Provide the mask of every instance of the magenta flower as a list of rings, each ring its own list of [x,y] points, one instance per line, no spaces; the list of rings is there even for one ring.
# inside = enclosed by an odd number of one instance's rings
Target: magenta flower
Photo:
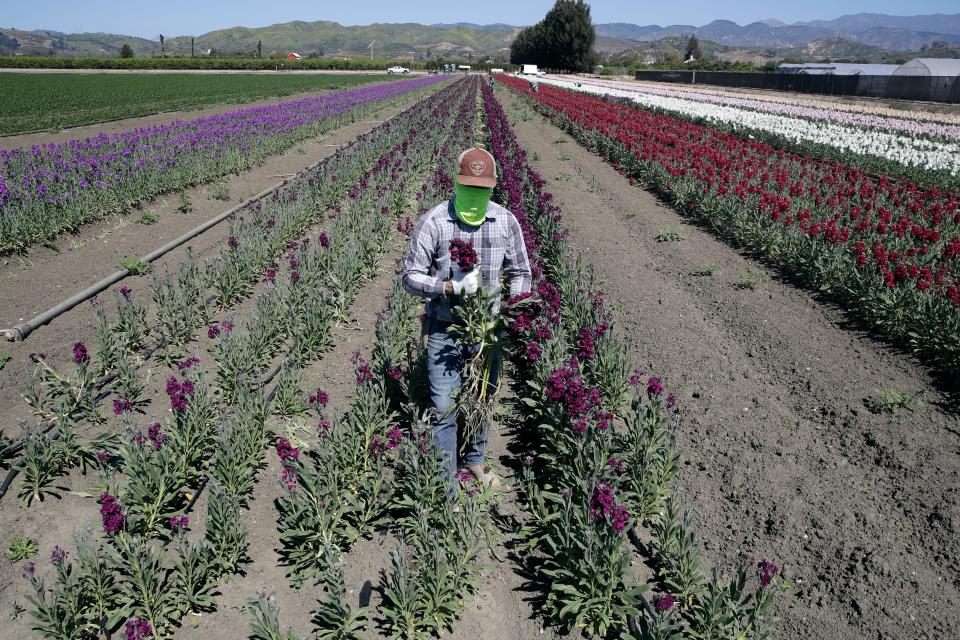
[[[542,353],[542,349],[540,345],[536,341],[532,341],[527,344],[526,351],[526,355],[527,359],[531,362],[535,362],[541,357]]]
[[[389,378],[394,381],[399,381],[402,377],[402,371],[400,367],[393,365],[389,365],[386,370],[386,373]]]
[[[356,383],[360,384],[374,380],[374,375],[370,364],[366,362],[364,358],[358,352],[354,354],[355,358],[353,361],[355,365],[356,377]]]
[[[193,356],[186,358],[177,364],[178,370],[182,372],[187,370],[200,363],[199,358]]]
[[[132,292],[132,289],[129,287],[125,285],[124,285],[120,287],[118,291],[120,295],[126,298],[130,298],[129,297]]]
[[[124,517],[122,514],[122,509],[116,497],[105,491],[101,495],[99,502],[103,529],[106,534],[113,534],[118,532],[124,527]]]
[[[610,457],[607,462],[607,466],[611,467],[617,475],[622,475],[627,473],[628,469],[625,461],[619,459],[615,457]]]
[[[666,405],[666,409],[671,409],[675,407],[677,403],[676,397],[673,393],[669,393],[667,398]]]
[[[182,515],[178,516],[171,516],[168,522],[170,529],[174,532],[179,532],[187,529],[189,525],[189,517],[186,515]]]
[[[276,222],[274,218],[269,218],[266,222],[265,224],[267,229],[271,229],[275,227]]]
[[[230,236],[229,236],[227,244],[232,249],[234,249],[238,247],[239,243],[238,239],[234,236],[232,235]]]
[[[675,598],[671,594],[667,593],[659,596],[654,599],[654,605],[657,612],[664,613],[670,610],[675,606],[676,602]]]
[[[643,372],[639,371],[639,369],[635,369],[629,379],[629,384],[632,386],[637,386],[640,382]]]
[[[318,240],[322,248],[329,248],[330,244],[330,241],[326,233],[319,233]]]
[[[33,562],[28,562],[22,566],[21,576],[26,579],[33,579],[36,574],[36,564]]]
[[[134,407],[132,402],[126,398],[118,398],[113,400],[113,412],[116,416],[120,416],[124,413],[132,411]]]
[[[185,412],[189,403],[189,398],[193,395],[195,390],[192,382],[188,380],[179,381],[174,377],[170,377],[167,382],[166,387],[166,392],[170,399],[172,410],[176,413],[181,413]]]
[[[779,568],[774,564],[763,559],[758,565],[757,564],[761,586],[768,586],[779,572]]]
[[[68,557],[69,553],[57,545],[53,549],[51,553],[50,560],[53,565],[59,565],[63,563]]]
[[[296,471],[294,468],[285,466],[281,473],[281,481],[288,491],[293,491],[296,487],[298,483],[298,476]]]
[[[308,398],[309,405],[316,405],[320,407],[326,407],[329,401],[329,395],[319,387],[315,392],[310,394]]]
[[[371,441],[368,447],[368,451],[373,458],[378,458],[384,454],[388,443],[379,435],[374,435],[371,439]]]
[[[207,334],[209,339],[214,339],[220,335],[221,331],[219,324],[215,323],[208,326]]]
[[[395,449],[400,446],[403,436],[402,432],[397,425],[391,425],[386,433],[387,439],[387,447],[390,449]]]
[[[324,417],[320,421],[317,426],[317,433],[318,437],[323,438],[327,436],[329,431],[332,427],[332,424],[330,420]]]
[[[282,437],[276,441],[276,450],[279,457],[282,461],[293,460],[297,460],[299,457],[299,449],[293,447],[288,438]]]
[[[595,356],[594,337],[594,332],[588,327],[583,327],[579,335],[578,346],[578,356],[583,360],[588,361],[592,361]]]
[[[73,359],[76,364],[80,365],[84,365],[88,363],[90,358],[86,346],[81,342],[76,342],[73,347]]]
[[[478,256],[471,242],[460,239],[455,239],[451,241],[449,248],[451,261],[456,263],[462,272],[470,272],[478,262]]]
[[[162,444],[170,438],[161,431],[161,425],[159,422],[155,422],[148,427],[148,438],[152,444],[155,450],[159,450]]]
[[[153,629],[150,623],[146,620],[139,617],[134,617],[127,621],[125,630],[126,634],[126,640],[145,640],[153,636]]]
[[[655,377],[650,377],[647,384],[647,393],[650,398],[661,395],[664,390],[662,383],[659,378]]]

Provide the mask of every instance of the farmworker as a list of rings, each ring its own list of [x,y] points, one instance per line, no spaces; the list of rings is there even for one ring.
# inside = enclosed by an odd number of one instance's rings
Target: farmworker
[[[455,399],[461,386],[465,357],[470,353],[456,344],[456,339],[449,331],[454,319],[451,309],[461,294],[474,294],[481,285],[499,290],[501,277],[506,279],[510,297],[528,293],[531,287],[531,270],[520,226],[513,212],[491,201],[496,181],[496,164],[492,155],[482,148],[470,148],[458,157],[453,197],[438,204],[423,215],[415,226],[404,264],[403,287],[411,294],[426,298],[423,331],[427,341],[427,366],[431,399],[436,414],[433,425],[435,442],[441,453],[448,482],[455,488],[458,450],[458,412],[454,409]],[[488,428],[471,435],[463,445],[463,463],[478,480],[495,487],[501,484],[495,474],[484,469]],[[478,263],[465,273],[451,256],[451,244],[455,239],[470,243],[477,253]],[[500,363],[497,359],[491,384],[496,384]]]

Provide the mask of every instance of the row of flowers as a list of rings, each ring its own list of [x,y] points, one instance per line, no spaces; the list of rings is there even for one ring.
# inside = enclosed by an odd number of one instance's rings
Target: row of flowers
[[[502,173],[497,195],[519,218],[533,266],[536,292],[509,329],[519,343],[515,359],[518,367],[521,449],[529,453],[520,460],[522,497],[528,515],[519,539],[527,541],[529,569],[544,583],[544,612],[551,621],[568,629],[579,628],[592,637],[676,638],[687,637],[765,637],[772,624],[767,610],[774,596],[770,586],[779,569],[765,562],[750,581],[746,563],[732,577],[706,578],[700,564],[698,543],[686,515],[679,509],[673,484],[678,464],[674,433],[680,421],[674,396],[666,393],[661,380],[632,369],[624,344],[613,334],[612,319],[588,269],[572,252],[559,212],[542,180],[530,166],[491,90],[485,87],[484,98],[491,149]],[[651,601],[644,596],[652,586],[639,581],[632,567],[636,547],[655,571],[657,594]],[[652,542],[641,545],[634,532],[641,527],[651,530]]]
[[[208,383],[196,356],[184,359],[165,384],[174,420],[151,425],[144,433],[134,427],[133,415],[124,414],[130,426],[128,437],[92,457],[102,475],[104,490],[99,500],[104,542],[85,539],[78,543],[78,559],[96,558],[98,563],[69,564],[63,551],[54,562],[58,573],[52,587],[47,587],[33,566],[26,570],[34,586],[34,629],[48,637],[65,638],[100,632],[110,635],[126,618],[127,640],[168,636],[185,614],[213,609],[213,590],[221,577],[237,571],[246,560],[247,531],[240,511],[251,495],[267,437],[266,420],[270,412],[285,412],[293,368],[305,364],[309,358],[286,358],[287,367],[269,395],[256,376],[241,375],[232,385],[229,401],[218,368],[217,387]],[[397,214],[387,206],[398,183],[404,193],[417,188],[416,182],[403,189],[403,176],[431,181],[438,141],[443,139],[443,126],[424,134],[410,125],[401,141],[396,141],[357,183],[353,206],[338,214],[328,241],[305,242],[317,248],[315,256],[303,252],[304,240],[291,247],[285,278],[270,277],[259,301],[279,295],[292,310],[303,296],[325,301],[342,296],[348,305],[358,287],[350,276],[350,289],[333,296],[332,275],[349,276],[344,270],[334,273],[338,262],[367,277],[373,272],[364,266],[377,256],[361,249],[365,242],[381,246]],[[475,105],[475,94],[453,84],[450,90],[420,104],[421,115],[434,124],[450,120],[464,105]],[[189,512],[203,487],[209,483],[204,539],[190,543],[182,534],[190,524]],[[220,322],[210,327],[217,361],[223,355],[223,340],[255,333],[258,322],[236,324]],[[292,275],[308,268],[291,260],[322,265],[328,254],[327,278],[310,272],[298,279]],[[92,366],[92,358],[82,343],[73,348],[77,367]],[[321,326],[336,319],[334,310],[310,308],[301,315],[322,315]],[[172,538],[177,544],[176,560],[167,563],[161,543]],[[285,460],[295,460],[299,453],[288,441],[277,448]],[[321,408],[326,398],[317,392],[309,401]],[[292,486],[299,482],[295,474],[285,473],[284,482]],[[414,153],[410,143],[422,144],[426,151]]]
[[[828,159],[859,165],[875,173],[906,174],[918,181],[927,176],[944,185],[957,185],[960,174],[960,141],[923,137],[806,118],[753,110],[734,105],[705,102],[678,94],[663,95],[668,90],[625,89],[589,84],[578,85],[573,81],[547,77],[544,83],[589,94],[624,99],[646,109],[657,110],[745,136],[753,136],[769,142],[779,141],[804,152],[823,150],[815,155],[826,155]]]
[[[807,98],[799,102],[773,99],[769,94],[741,94],[699,86],[695,88],[680,88],[662,84],[617,81],[598,78],[581,81],[590,85],[624,90],[722,105],[769,113],[792,116],[852,126],[866,130],[875,129],[956,141],[960,139],[960,125],[946,123],[935,119],[938,114],[929,114],[929,119],[917,119],[913,112],[890,111],[896,115],[881,115],[860,109],[853,110],[836,108],[837,103]]]
[[[358,538],[371,536],[375,531],[394,530],[414,552],[392,551],[390,567],[382,573],[380,613],[387,631],[396,637],[430,637],[452,628],[460,616],[466,597],[475,591],[485,527],[490,526],[482,504],[490,496],[474,489],[459,491],[457,501],[451,503],[442,465],[432,444],[431,414],[424,409],[429,400],[421,394],[426,384],[420,340],[419,301],[405,294],[398,277],[377,320],[374,344],[369,360],[357,352],[352,356],[357,386],[349,409],[332,422],[327,415],[328,395],[320,388],[308,395],[308,412],[317,422],[314,430],[294,421],[276,446],[283,469],[279,480],[285,495],[277,501],[282,559],[290,568],[294,587],[312,579],[324,590],[314,628],[319,637],[357,638],[368,625],[368,608],[351,609],[342,588],[342,556]],[[415,195],[420,214],[449,191],[451,169],[460,150],[469,143],[475,118],[478,81],[471,80],[471,97],[465,101],[444,145],[434,152],[438,168]],[[262,597],[250,607],[252,636],[265,640],[281,637],[277,602]],[[408,220],[397,228],[407,234],[412,228]]]
[[[406,93],[423,89],[443,80],[439,77],[426,77],[358,88],[264,106],[240,109],[226,113],[81,140],[0,151],[0,253],[15,250],[155,196],[248,169],[299,140],[308,138],[352,119]]]
[[[81,342],[74,346],[73,360],[76,370],[73,375],[58,373],[44,354],[34,354],[36,377],[26,399],[32,411],[48,427],[31,431],[25,439],[25,459],[9,473],[22,469],[24,478],[20,493],[28,502],[54,489],[54,481],[71,467],[85,464],[86,457],[76,454],[76,428],[83,423],[99,423],[104,420],[97,405],[114,392],[113,412],[119,416],[144,410],[148,388],[140,371],[155,356],[170,364],[183,363],[198,327],[210,320],[212,301],[228,307],[247,295],[259,279],[272,283],[279,276],[275,258],[286,251],[289,276],[283,277],[284,287],[269,287],[254,305],[248,325],[254,329],[234,334],[230,318],[208,325],[208,339],[215,338],[220,392],[229,401],[241,377],[253,378],[256,370],[268,363],[287,335],[293,336],[295,360],[306,360],[324,346],[330,324],[343,315],[345,306],[371,265],[355,257],[375,250],[385,239],[394,187],[402,181],[403,167],[395,165],[426,124],[435,122],[439,109],[449,109],[456,90],[452,86],[351,143],[309,172],[302,174],[271,197],[253,205],[235,220],[219,257],[211,259],[202,270],[189,258],[176,276],[166,272],[155,278],[152,294],[157,322],[148,329],[146,309],[125,285],[116,293],[116,313],[112,321],[99,305],[95,352],[92,356]],[[328,214],[335,217],[329,236],[323,232],[312,245],[309,239],[297,240],[307,227]],[[316,288],[332,276],[339,285],[326,293]],[[222,280],[229,279],[233,293],[227,297]],[[367,189],[374,175],[378,176],[376,189]],[[368,209],[380,212],[379,216],[367,216]],[[303,261],[304,267],[289,268]]]
[[[532,93],[525,81],[505,77],[503,81],[585,146],[603,156],[635,183],[662,193],[689,214],[706,220],[723,236],[757,250],[817,288],[830,293],[867,319],[884,335],[904,343],[952,372],[960,371],[960,193],[933,187],[922,189],[907,180],[875,179],[849,166],[824,163],[723,132],[625,104],[548,86]]]

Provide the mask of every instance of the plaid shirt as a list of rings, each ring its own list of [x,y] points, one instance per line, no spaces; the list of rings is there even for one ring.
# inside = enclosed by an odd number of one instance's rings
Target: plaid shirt
[[[491,201],[488,205],[485,220],[478,228],[461,223],[456,214],[453,199],[436,206],[421,217],[412,233],[410,247],[404,262],[403,287],[410,293],[427,299],[426,314],[428,318],[449,322],[453,321],[449,297],[444,294],[444,282],[453,278],[455,264],[451,264],[449,246],[453,239],[460,239],[472,243],[479,256],[479,266],[483,285],[500,287],[501,275],[508,280],[510,297],[530,292],[532,279],[530,266],[520,226],[515,216],[507,209]]]

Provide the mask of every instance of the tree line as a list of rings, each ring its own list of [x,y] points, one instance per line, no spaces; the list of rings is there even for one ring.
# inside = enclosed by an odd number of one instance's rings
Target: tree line
[[[582,0],[557,0],[554,6],[540,22],[519,32],[512,44],[510,61],[514,64],[534,64],[552,70],[575,72],[592,72],[597,63],[598,58],[594,48],[596,34],[590,15],[590,7]]]

